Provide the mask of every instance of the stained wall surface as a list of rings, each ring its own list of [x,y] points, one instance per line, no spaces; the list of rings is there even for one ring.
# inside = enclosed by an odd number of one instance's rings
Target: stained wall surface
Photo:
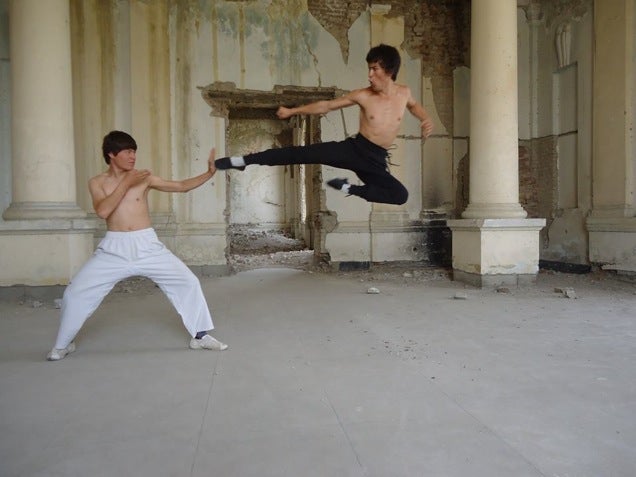
[[[393,156],[392,172],[404,182],[410,193],[408,203],[400,207],[372,205],[324,188],[320,195],[320,211],[337,220],[325,233],[325,251],[335,261],[425,260],[428,244],[425,231],[429,218],[460,218],[469,198],[470,1],[395,1],[382,3],[304,0],[220,1],[69,0],[72,61],[77,204],[89,214],[93,213],[86,180],[105,169],[100,149],[102,136],[111,129],[129,130],[139,142],[138,165],[166,178],[179,179],[203,173],[211,147],[220,155],[279,144],[276,137],[284,128],[273,118],[254,127],[233,123],[228,111],[214,111],[200,94],[209,84],[226,84],[238,91],[272,92],[279,84],[317,90],[332,87],[342,92],[367,85],[365,57],[370,46],[383,41],[395,45],[403,55],[398,81],[409,85],[416,100],[422,102],[435,122],[435,134],[423,143],[418,121],[407,114]],[[621,252],[620,258],[591,256],[587,218],[593,212],[595,198],[609,197],[612,187],[594,191],[593,177],[608,178],[602,151],[594,153],[591,140],[602,117],[594,117],[594,82],[610,81],[610,76],[593,76],[595,35],[609,34],[594,29],[600,3],[587,0],[537,1],[518,1],[519,154],[519,201],[531,217],[547,218],[539,250],[543,261],[587,266],[599,262],[636,261],[636,252]],[[185,195],[150,193],[155,226],[166,243],[190,265],[222,266],[226,261],[227,227],[233,222],[287,227],[296,212],[288,203],[295,187],[288,171],[264,168],[245,176],[218,174],[202,187]],[[11,106],[9,36],[10,0],[0,0],[0,206],[6,211],[12,200]],[[354,107],[324,115],[320,121],[320,141],[340,140],[358,131],[358,110]],[[632,132],[622,153],[623,179],[632,195],[636,179]],[[0,219],[4,241],[18,252],[23,225]],[[614,8],[623,13],[626,39],[634,30],[634,0],[622,0]],[[623,49],[625,85],[634,79],[634,41]],[[608,226],[628,233],[621,245],[628,251],[634,226],[623,223]],[[618,101],[634,116],[633,86]],[[325,166],[319,177],[324,181],[343,173]],[[93,230],[95,241],[104,233],[100,224]],[[73,258],[69,271],[75,270],[82,257]],[[609,106],[602,111],[606,118],[615,114]],[[250,137],[235,133],[244,126]],[[11,271],[2,283],[11,284]]]

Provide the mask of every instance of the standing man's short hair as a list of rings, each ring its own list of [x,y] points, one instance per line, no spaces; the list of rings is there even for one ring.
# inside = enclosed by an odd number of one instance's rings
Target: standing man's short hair
[[[389,74],[391,74],[391,78],[395,81],[401,65],[401,58],[397,49],[392,46],[384,44],[380,44],[370,49],[366,57],[367,63],[377,63]]]
[[[115,130],[110,132],[104,137],[102,147],[103,156],[106,164],[110,164],[110,160],[109,153],[117,154],[123,150],[130,149],[137,150],[137,144],[133,137],[124,132]]]

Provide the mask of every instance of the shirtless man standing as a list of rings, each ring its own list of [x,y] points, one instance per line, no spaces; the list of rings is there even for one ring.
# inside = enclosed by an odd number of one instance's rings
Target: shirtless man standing
[[[367,55],[369,87],[355,90],[339,98],[316,102],[293,108],[280,107],[277,112],[278,118],[285,119],[297,114],[322,114],[358,104],[360,111],[359,134],[339,142],[330,142],[273,149],[253,154],[220,158],[215,161],[217,169],[243,169],[248,165],[322,164],[353,171],[364,185],[349,184],[347,178],[336,178],[326,182],[330,186],[348,194],[358,196],[370,202],[404,204],[408,197],[408,192],[404,185],[391,175],[387,165],[388,149],[396,138],[406,109],[421,122],[422,137],[427,138],[433,130],[432,121],[422,106],[415,101],[408,86],[395,83],[401,61],[399,53],[394,47],[381,44],[369,50]]]
[[[73,278],[64,292],[61,313],[61,321],[55,345],[46,358],[50,361],[58,361],[75,350],[74,339],[82,326],[118,281],[133,276],[144,276],[154,281],[166,295],[180,315],[187,330],[192,337],[189,345],[191,349],[224,350],[228,348],[206,332],[213,329],[212,319],[198,279],[189,268],[160,242],[151,224],[148,202],[148,194],[151,189],[167,192],[187,192],[202,185],[215,174],[214,149],[210,153],[207,171],[201,175],[180,181],[169,181],[153,175],[149,170],[135,170],[137,144],[131,136],[122,131],[112,131],[104,137],[102,148],[104,160],[109,167],[107,171],[90,179],[89,188],[95,211],[99,217],[106,220],[107,232],[93,255]]]

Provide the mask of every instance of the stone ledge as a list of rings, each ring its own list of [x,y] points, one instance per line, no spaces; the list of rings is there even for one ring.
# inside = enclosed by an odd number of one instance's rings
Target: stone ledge
[[[453,230],[470,230],[475,231],[504,229],[507,230],[540,230],[546,225],[546,219],[540,218],[531,219],[513,218],[485,218],[483,219],[453,219],[447,221],[447,226]]]
[[[603,218],[599,217],[588,217],[586,221],[586,226],[589,232],[619,232],[636,233],[636,217],[628,218],[623,217],[621,218],[616,217],[612,218],[607,217]]]

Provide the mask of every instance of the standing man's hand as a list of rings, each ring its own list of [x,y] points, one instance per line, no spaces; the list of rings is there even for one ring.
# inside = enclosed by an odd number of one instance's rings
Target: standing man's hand
[[[209,155],[208,162],[208,170],[211,174],[212,176],[214,175],[216,171],[215,162],[215,148],[212,148]]]
[[[293,115],[292,111],[293,110],[282,106],[278,108],[277,113],[276,113],[279,119],[286,119],[292,116]]]
[[[125,180],[128,187],[129,188],[133,187],[143,182],[151,176],[151,172],[147,169],[139,170],[134,169],[127,172],[124,180]]]

